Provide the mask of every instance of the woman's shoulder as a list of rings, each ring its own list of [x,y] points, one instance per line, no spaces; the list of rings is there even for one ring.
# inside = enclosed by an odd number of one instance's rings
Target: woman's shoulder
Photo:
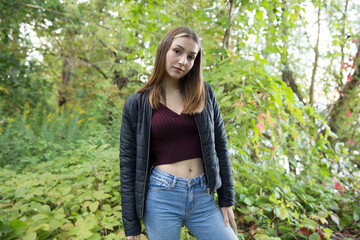
[[[214,95],[214,92],[212,86],[210,85],[211,84],[205,81],[203,81],[204,85],[205,91],[206,94],[212,96]]]
[[[146,92],[136,92],[131,95],[126,99],[124,107],[128,107],[132,108],[141,105],[143,105],[146,100],[147,96]]]
[[[204,81],[203,82],[204,86],[206,90],[209,88],[211,88],[211,86],[208,82]]]

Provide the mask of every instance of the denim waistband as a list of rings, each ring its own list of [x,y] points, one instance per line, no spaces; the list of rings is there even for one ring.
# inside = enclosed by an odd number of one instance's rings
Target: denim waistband
[[[197,185],[201,185],[201,189],[202,188],[206,185],[206,181],[204,173],[194,178],[186,178],[178,177],[160,170],[155,167],[153,167],[151,175],[157,178],[164,180],[169,183],[172,187],[178,186],[189,187]]]

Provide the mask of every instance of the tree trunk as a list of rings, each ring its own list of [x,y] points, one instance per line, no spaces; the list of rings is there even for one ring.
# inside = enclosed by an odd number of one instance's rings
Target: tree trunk
[[[228,15],[229,21],[229,25],[225,32],[224,38],[223,41],[223,46],[221,47],[225,48],[229,48],[229,42],[231,33],[232,21],[232,14],[233,4],[233,0],[229,0],[230,5],[229,8],[229,17]]]
[[[340,114],[340,113],[344,111],[344,107],[346,103],[352,100],[352,94],[356,90],[357,90],[360,84],[360,65],[358,59],[359,61],[360,55],[360,45],[358,45],[358,50],[355,57],[354,62],[356,64],[354,73],[352,77],[352,81],[348,81],[344,86],[340,92],[340,96],[336,102],[332,106],[328,115],[328,124],[331,129],[335,134],[338,132],[339,128],[337,124],[337,118]]]
[[[348,6],[348,0],[346,0],[345,5],[345,10],[343,14],[342,23],[341,35],[343,39],[342,38],[340,46],[341,48],[341,64],[345,63],[344,62],[344,51],[346,38],[345,33],[346,25],[346,21]],[[342,83],[343,75],[342,71],[341,70],[339,76],[337,76],[337,83],[340,90],[343,86],[343,81]]]
[[[313,48],[315,53],[314,65],[313,68],[311,80],[311,84],[309,93],[310,97],[310,105],[313,105],[314,101],[314,94],[315,78],[317,70],[318,65],[319,53],[319,47],[320,29],[320,16],[321,8],[319,5],[318,14],[318,24],[317,41],[315,47]]]
[[[68,100],[68,86],[71,80],[72,64],[66,55],[63,59],[62,68],[62,73],[61,78],[62,76],[62,81],[58,91],[58,106],[60,107],[64,105]]]
[[[291,70],[290,69],[289,64],[287,51],[288,45],[286,40],[284,40],[284,48],[286,49],[282,54],[281,58],[282,66],[282,81],[284,81],[292,90],[297,96],[299,100],[305,104],[301,93],[296,83]],[[283,2],[283,6],[282,21],[284,21],[284,27],[282,32],[283,34],[283,39],[285,39],[284,35],[285,36],[287,36],[287,28],[286,17],[284,16],[284,12],[286,8],[286,2]]]

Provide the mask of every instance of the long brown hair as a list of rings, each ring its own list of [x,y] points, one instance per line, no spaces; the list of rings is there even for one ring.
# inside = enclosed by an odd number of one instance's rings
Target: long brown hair
[[[140,89],[137,92],[149,91],[149,100],[152,108],[156,109],[159,107],[161,96],[166,104],[166,98],[164,88],[164,81],[166,61],[166,55],[171,45],[174,38],[183,37],[187,37],[192,39],[199,45],[199,51],[194,61],[194,64],[189,73],[179,80],[181,92],[184,100],[184,106],[183,113],[190,114],[200,113],[204,109],[205,101],[205,93],[202,76],[201,55],[201,46],[199,37],[193,29],[186,27],[177,27],[172,29],[171,29],[160,43],[157,50],[153,73],[148,82]]]

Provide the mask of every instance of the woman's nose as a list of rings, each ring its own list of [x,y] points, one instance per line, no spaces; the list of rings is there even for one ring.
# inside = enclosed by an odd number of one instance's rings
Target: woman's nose
[[[178,62],[179,64],[184,65],[186,64],[186,56],[181,56]]]

